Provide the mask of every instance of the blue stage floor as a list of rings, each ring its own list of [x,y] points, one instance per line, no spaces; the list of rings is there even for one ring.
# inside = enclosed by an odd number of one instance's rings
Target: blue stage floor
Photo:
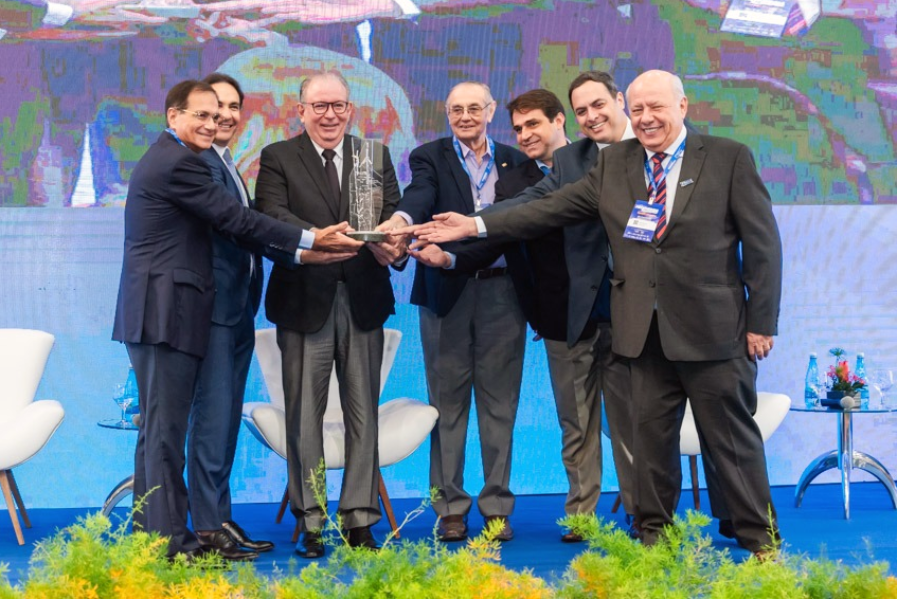
[[[793,507],[794,487],[777,487],[772,490],[787,551],[815,557],[822,555],[851,564],[885,560],[891,564],[890,573],[897,573],[897,515],[883,487],[877,483],[854,484],[851,488],[851,520],[842,519],[840,485],[811,485],[800,509]],[[585,548],[584,544],[567,545],[559,541],[560,530],[554,521],[563,514],[563,495],[519,496],[512,520],[516,533],[514,541],[502,545],[501,557],[503,565],[516,569],[528,568],[537,575],[550,581],[562,576],[570,560]],[[0,563],[9,564],[8,578],[14,583],[25,577],[34,542],[73,522],[89,510],[67,509],[35,509],[29,511],[33,529],[25,529],[26,545],[18,547],[6,513],[0,514]],[[273,540],[277,546],[272,552],[263,554],[255,565],[260,572],[272,574],[275,569],[287,570],[294,555],[290,539],[293,527],[293,519],[288,514],[280,526],[274,522],[278,506],[274,504],[242,504],[235,506],[235,519],[256,538]],[[417,539],[431,537],[435,518],[431,510],[403,528],[402,538]],[[730,549],[736,559],[747,557],[747,552],[737,547],[734,542],[717,535],[715,523],[709,529],[717,547]],[[609,513],[617,494],[607,493],[600,500],[598,514],[622,523],[623,515]],[[417,500],[401,499],[392,503],[400,522],[405,514],[420,504]],[[478,533],[483,521],[479,515],[471,515],[471,533]],[[683,491],[680,510],[692,508],[691,493]],[[381,541],[388,530],[385,519],[375,528],[375,533]],[[296,557],[297,567],[308,562]],[[706,495],[702,493],[702,507],[707,505]],[[126,510],[120,509],[117,514],[124,516]]]

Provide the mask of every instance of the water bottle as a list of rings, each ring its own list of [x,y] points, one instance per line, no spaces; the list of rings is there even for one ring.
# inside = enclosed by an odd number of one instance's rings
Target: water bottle
[[[133,367],[129,363],[129,370],[126,381],[124,391],[124,396],[133,398],[125,411],[127,419],[133,423],[133,417],[139,413],[139,394],[136,376]]]
[[[818,405],[819,399],[818,395],[819,383],[819,372],[816,352],[810,354],[809,363],[805,379],[805,402],[808,409],[814,408]]]
[[[857,355],[856,364],[854,372],[855,376],[866,381],[866,385],[859,390],[861,408],[864,409],[868,408],[870,396],[869,391],[869,382],[867,377],[863,352],[859,352]]]

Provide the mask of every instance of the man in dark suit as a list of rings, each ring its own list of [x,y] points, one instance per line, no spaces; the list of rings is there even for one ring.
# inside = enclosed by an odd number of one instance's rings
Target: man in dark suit
[[[174,86],[167,95],[165,105],[168,128],[140,160],[131,177],[125,211],[125,240],[122,271],[112,338],[125,343],[138,380],[141,423],[135,455],[134,496],[145,501],[141,511],[134,515],[136,527],[169,537],[168,556],[184,553],[189,557],[205,551],[187,526],[188,500],[183,475],[185,460],[184,449],[190,409],[201,361],[208,348],[215,288],[212,267],[212,228],[241,240],[262,245],[275,254],[295,255],[299,247],[355,252],[360,244],[341,234],[347,223],[314,232],[281,223],[244,207],[222,187],[214,182],[208,165],[198,154],[211,146],[217,129],[218,99],[211,85],[190,79]]]
[[[525,320],[517,302],[503,257],[487,267],[472,274],[417,264],[410,301],[420,307],[421,336],[430,402],[441,414],[431,436],[430,485],[439,489],[439,496],[433,506],[440,519],[440,538],[444,541],[460,541],[467,537],[467,516],[473,502],[463,486],[465,448],[472,390],[476,398],[485,484],[478,498],[478,508],[488,521],[498,519],[504,522],[498,540],[511,540],[513,533],[508,519],[514,507],[514,495],[509,489],[512,437],[519,396],[525,341]],[[437,213],[453,210],[469,212],[493,203],[496,182],[525,158],[519,151],[494,141],[487,134],[487,126],[494,114],[495,104],[487,85],[476,82],[456,84],[445,103],[452,135],[417,147],[408,158],[412,176],[396,215],[381,228],[425,222]]]
[[[212,262],[216,293],[213,306],[209,346],[201,367],[191,410],[187,442],[188,497],[194,530],[201,545],[214,547],[223,555],[239,558],[273,549],[273,542],[252,539],[232,518],[230,480],[240,426],[245,387],[255,341],[254,320],[260,301],[263,277],[261,255],[237,243],[233,237],[215,231],[212,236]],[[228,191],[241,205],[251,208],[253,204],[228,147],[235,137],[242,115],[243,93],[237,81],[223,73],[214,73],[203,80],[213,87],[218,97],[219,120],[215,140],[211,148],[200,154],[211,170],[213,180]]]
[[[346,465],[339,505],[343,525],[348,531],[348,543],[354,547],[379,548],[369,529],[379,520],[378,410],[384,322],[395,311],[389,266],[401,253],[396,245],[368,243],[356,256],[344,261],[329,261],[326,255],[302,252],[302,267],[291,270],[274,265],[266,297],[266,315],[277,327],[277,341],[283,355],[289,489],[292,510],[304,530],[295,552],[309,559],[324,555],[321,533],[324,515],[308,478],[323,460],[323,420],[331,371],[335,365],[346,427]],[[325,226],[350,217],[350,190],[355,173],[354,160],[363,145],[372,143],[344,133],[353,111],[345,78],[334,71],[310,76],[301,84],[298,111],[306,131],[297,137],[268,146],[262,151],[256,194],[259,210],[280,220],[308,228]],[[382,191],[382,211],[373,214],[371,227],[392,216],[401,194],[387,147],[374,143],[374,176]]]
[[[644,543],[653,544],[671,520],[682,481],[678,439],[686,398],[690,399],[703,447],[713,460],[738,542],[761,558],[779,539],[769,487],[763,441],[751,414],[755,410],[757,361],[769,355],[777,329],[782,279],[782,248],[770,200],[747,146],[729,140],[685,131],[684,122],[688,104],[679,78],[664,71],[649,71],[637,77],[628,90],[630,113],[636,138],[607,147],[586,178],[538,201],[479,218],[442,214],[435,223],[416,231],[430,242],[444,242],[470,235],[490,234],[500,238],[538,236],[550,228],[600,216],[608,233],[615,261],[611,309],[615,331],[613,351],[629,358],[635,411],[636,517]]]

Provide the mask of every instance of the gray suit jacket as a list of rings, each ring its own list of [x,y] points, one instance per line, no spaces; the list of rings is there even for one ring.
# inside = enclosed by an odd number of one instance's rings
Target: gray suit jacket
[[[622,238],[635,201],[645,197],[644,150],[636,139],[620,142],[601,151],[597,164],[584,179],[538,201],[483,217],[489,236],[531,238],[552,229],[600,216],[608,234],[616,265],[611,292],[614,352],[633,359],[641,354],[656,307],[661,342],[667,359],[679,361],[700,361],[730,359],[746,355],[746,332],[776,335],[782,283],[782,254],[781,243],[769,196],[747,146],[730,140],[689,132],[679,181],[694,180],[693,184],[678,188],[672,216],[663,239],[646,244]]]

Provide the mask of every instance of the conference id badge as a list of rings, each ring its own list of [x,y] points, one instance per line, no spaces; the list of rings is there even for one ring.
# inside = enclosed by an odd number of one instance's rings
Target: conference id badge
[[[629,239],[641,242],[650,242],[653,240],[655,231],[662,212],[664,209],[664,204],[654,204],[641,200],[636,201],[623,235],[624,239]]]

